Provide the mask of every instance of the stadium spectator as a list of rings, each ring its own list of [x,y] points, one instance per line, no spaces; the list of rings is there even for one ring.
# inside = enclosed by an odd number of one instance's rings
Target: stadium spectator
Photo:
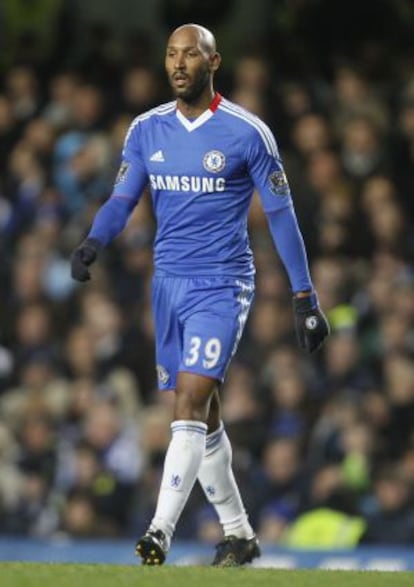
[[[367,515],[367,527],[361,538],[361,543],[368,544],[404,544],[411,545],[414,541],[414,509],[412,505],[412,486],[410,481],[402,470],[398,466],[390,465],[379,472],[375,479],[374,488],[375,500],[371,511]]]

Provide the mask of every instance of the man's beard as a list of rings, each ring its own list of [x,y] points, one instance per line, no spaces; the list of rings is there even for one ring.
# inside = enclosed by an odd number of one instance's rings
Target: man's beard
[[[182,100],[187,103],[192,103],[196,101],[203,92],[208,85],[209,81],[209,70],[207,66],[204,70],[199,70],[196,75],[192,84],[188,87],[182,91],[178,90],[173,86],[173,91],[176,97]]]

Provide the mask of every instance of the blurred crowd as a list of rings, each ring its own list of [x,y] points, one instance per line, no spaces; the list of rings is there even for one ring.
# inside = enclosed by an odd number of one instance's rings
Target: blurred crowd
[[[315,288],[332,327],[332,335],[320,352],[310,358],[299,351],[295,340],[288,280],[271,241],[257,196],[253,200],[249,226],[257,265],[257,295],[243,338],[222,389],[223,417],[232,442],[235,473],[252,521],[262,541],[300,546],[348,546],[360,543],[414,543],[414,77],[411,68],[397,68],[388,79],[379,79],[364,70],[364,63],[351,59],[334,62],[329,76],[280,76],[274,71],[271,56],[252,54],[240,55],[231,74],[222,76],[216,89],[266,120],[278,139],[310,261]],[[110,195],[126,130],[134,116],[170,97],[161,73],[138,59],[119,68],[103,52],[72,67],[40,72],[27,61],[6,68],[0,83],[0,391],[0,533],[41,537],[100,537],[137,536],[146,528],[154,509],[166,447],[170,440],[171,394],[156,392],[150,289],[154,227],[149,195],[145,194],[125,230],[103,254],[88,285],[79,285],[70,279],[70,253],[85,236],[98,206]],[[177,537],[216,542],[221,531],[199,488],[195,488],[177,529]]]

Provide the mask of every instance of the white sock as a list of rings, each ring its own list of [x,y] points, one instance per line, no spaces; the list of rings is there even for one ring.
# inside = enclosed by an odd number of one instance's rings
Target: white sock
[[[172,436],[165,458],[163,473],[156,511],[150,526],[151,530],[158,529],[162,530],[166,536],[169,544],[175,528],[176,524],[185,505],[196,480],[205,450],[207,427],[205,423],[198,421],[177,420],[171,424]]]
[[[224,532],[225,536],[233,535],[242,538],[250,539],[254,536],[254,532],[248,520],[234,476],[231,466],[232,456],[231,444],[221,422],[219,429],[208,435],[206,439],[206,448],[203,460],[198,473],[198,479],[208,500],[215,508]]]

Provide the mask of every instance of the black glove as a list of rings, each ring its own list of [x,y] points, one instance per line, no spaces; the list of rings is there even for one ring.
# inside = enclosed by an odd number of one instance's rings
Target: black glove
[[[71,274],[72,278],[78,281],[83,282],[90,280],[91,276],[88,268],[97,258],[99,252],[102,247],[101,243],[97,239],[87,238],[73,253],[71,259]]]
[[[318,349],[322,344],[325,338],[329,335],[330,331],[329,323],[319,306],[316,294],[313,293],[305,297],[293,297],[293,306],[295,317],[295,327],[299,345],[303,349],[310,353]]]

